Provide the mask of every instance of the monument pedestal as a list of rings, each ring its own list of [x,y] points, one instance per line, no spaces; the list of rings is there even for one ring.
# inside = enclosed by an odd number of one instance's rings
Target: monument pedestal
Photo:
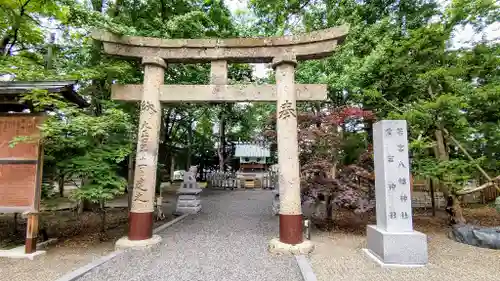
[[[181,187],[177,191],[177,195],[178,195],[175,214],[181,215],[182,214],[194,214],[198,213],[201,209],[201,205],[200,194],[202,190],[196,181],[196,177],[197,171],[196,166],[192,166],[184,175],[184,180]]]
[[[424,234],[416,231],[408,232],[389,232],[377,227],[376,225],[367,225],[367,249],[364,249],[365,253],[383,267],[389,266],[400,267],[414,267],[425,266],[428,261],[427,236]]]
[[[188,213],[190,214],[194,214],[198,213],[201,209],[201,205],[200,194],[202,191],[202,189],[196,188],[181,188],[177,191],[178,197],[176,207],[176,214],[184,214]]]

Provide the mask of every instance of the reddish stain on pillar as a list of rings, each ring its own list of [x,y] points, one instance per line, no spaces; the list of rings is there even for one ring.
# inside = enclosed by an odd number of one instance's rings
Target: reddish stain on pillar
[[[153,220],[153,212],[143,213],[137,213],[129,212],[129,223],[128,240],[146,240],[152,238]]]
[[[293,245],[299,244],[303,242],[303,219],[302,215],[288,215],[280,214],[279,217],[280,242]]]

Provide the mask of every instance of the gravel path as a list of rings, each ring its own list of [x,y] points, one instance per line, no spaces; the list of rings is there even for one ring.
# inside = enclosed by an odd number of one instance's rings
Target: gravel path
[[[99,241],[98,228],[94,228],[88,233],[80,233],[79,235],[66,238],[61,238],[61,241],[54,245],[50,245],[46,254],[39,257],[34,260],[18,259],[0,258],[0,281],[53,281],[67,273],[77,269],[90,263],[113,251],[114,249],[115,240],[121,237],[126,231],[126,224],[119,227],[108,229],[107,233],[110,240],[103,242]],[[62,229],[70,235],[74,226],[77,222],[72,219],[73,212],[59,212],[57,213],[46,213],[55,220],[52,221],[45,217],[45,222],[50,221],[54,228],[50,232],[59,234]],[[95,218],[100,223],[100,218],[89,213],[84,213],[80,219],[80,223],[87,225],[95,225]],[[173,205],[173,197],[167,194],[164,198],[164,213],[171,214],[175,208]],[[120,219],[120,214],[108,210],[108,226]],[[123,200],[117,199],[118,204]],[[124,214],[126,221],[126,211]],[[0,222],[2,218],[0,215]]]
[[[429,263],[426,267],[411,269],[383,269],[364,256],[361,249],[366,247],[366,237],[347,234],[315,233],[312,238],[316,246],[315,250],[309,258],[319,281],[370,281],[374,280],[387,281],[397,280],[404,281],[438,280],[443,281],[468,281],[472,280],[491,281],[500,281],[500,251],[474,247],[454,242],[441,233],[434,233],[428,234],[429,258]]]
[[[203,190],[203,208],[201,213],[190,217],[159,234],[164,238],[161,244],[149,250],[135,251],[128,251],[124,254],[104,264],[95,270],[80,278],[79,281],[137,281],[141,280],[148,281],[166,280],[177,281],[187,280],[192,281],[202,280],[213,281],[259,281],[274,280],[298,281],[302,278],[294,257],[286,256],[272,256],[267,251],[268,241],[274,236],[278,235],[278,218],[271,215],[271,192],[264,190],[228,191]]]
[[[47,254],[34,260],[0,258],[0,281],[52,281],[69,272],[101,258],[103,256],[113,251],[114,243],[112,242],[99,243],[98,246],[94,245],[89,246],[80,244],[75,244],[67,245],[63,242],[51,247]]]

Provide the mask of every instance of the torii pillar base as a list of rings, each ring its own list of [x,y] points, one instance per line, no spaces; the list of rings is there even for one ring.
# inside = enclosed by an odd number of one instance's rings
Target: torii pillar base
[[[275,238],[271,240],[270,240],[268,248],[269,252],[273,254],[299,255],[306,255],[310,253],[314,250],[314,245],[311,241],[307,240],[305,240],[301,243],[293,245],[291,244],[287,244],[280,241],[279,238]]]
[[[161,236],[157,235],[153,235],[150,239],[140,240],[131,240],[127,237],[123,237],[118,240],[115,245],[115,250],[128,249],[128,248],[137,249],[142,249],[154,246],[154,245],[159,244],[162,240]]]

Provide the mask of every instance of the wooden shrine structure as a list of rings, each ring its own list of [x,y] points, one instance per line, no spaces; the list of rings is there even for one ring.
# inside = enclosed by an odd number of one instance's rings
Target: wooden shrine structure
[[[250,142],[239,142],[235,143],[235,150],[234,157],[239,160],[239,167],[235,175],[240,187],[245,188],[262,188],[263,177],[267,175],[268,159],[271,155],[270,149],[270,145],[262,141],[254,141]]]
[[[263,171],[267,170],[268,164],[268,159],[271,156],[269,143],[261,142],[235,142],[235,150],[234,157],[239,159],[239,172],[246,172]]]
[[[28,217],[25,250],[25,254],[35,253],[38,233],[38,214],[40,209],[43,157],[43,149],[40,141],[41,137],[39,127],[45,119],[44,113],[33,113],[33,108],[31,104],[21,102],[22,95],[37,89],[59,94],[62,98],[70,101],[82,107],[87,106],[87,102],[73,91],[73,86],[77,81],[51,81],[35,82],[1,81],[0,86],[0,213],[21,213]],[[27,139],[19,142],[12,147],[11,142],[17,137],[26,137]]]

